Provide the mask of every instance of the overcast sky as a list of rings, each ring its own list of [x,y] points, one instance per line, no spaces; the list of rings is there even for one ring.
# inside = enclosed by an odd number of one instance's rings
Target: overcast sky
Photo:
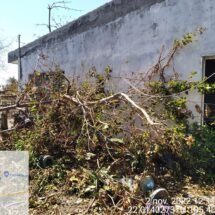
[[[47,8],[48,4],[52,4],[54,2],[63,1],[61,0],[1,0],[0,15],[0,39],[4,41],[5,44],[11,44],[0,56],[5,63],[5,68],[0,68],[0,85],[5,83],[6,80],[10,77],[17,77],[17,66],[9,64],[7,64],[7,53],[12,50],[16,49],[18,47],[17,40],[17,35],[20,34],[21,38],[22,46],[38,38],[39,37],[48,33],[47,27],[37,24],[47,24],[48,16],[48,10]],[[73,0],[67,2],[66,6],[70,8],[76,9],[81,11],[58,9],[53,10],[53,14],[57,22],[62,23],[67,21],[71,21],[102,5],[111,0]]]

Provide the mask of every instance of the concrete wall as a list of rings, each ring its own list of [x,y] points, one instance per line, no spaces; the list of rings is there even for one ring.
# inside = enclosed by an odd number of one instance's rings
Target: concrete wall
[[[106,66],[110,65],[113,70],[113,77],[124,77],[134,73],[145,72],[157,59],[162,45],[165,45],[166,50],[171,47],[173,40],[177,38],[181,38],[185,33],[194,31],[198,27],[206,27],[206,32],[197,41],[182,50],[174,61],[175,70],[180,73],[182,78],[187,78],[191,71],[198,71],[196,79],[201,80],[202,74],[203,56],[215,56],[215,0],[122,0],[115,0],[72,23],[73,29],[70,24],[48,35],[22,49],[23,56],[22,60],[23,66],[24,80],[28,80],[28,76],[35,69],[39,69],[46,64],[51,68],[55,63],[65,70],[67,75],[75,77],[79,76],[83,77],[90,68],[94,67],[99,71],[103,71]],[[194,110],[195,103],[201,105],[201,96],[193,93],[190,97],[190,108]],[[9,54],[9,61],[16,61],[17,50]],[[124,86],[125,82],[116,78],[112,80],[118,85]],[[194,111],[194,116],[197,121],[201,118],[200,114]],[[41,61],[41,55],[45,55],[49,58]]]

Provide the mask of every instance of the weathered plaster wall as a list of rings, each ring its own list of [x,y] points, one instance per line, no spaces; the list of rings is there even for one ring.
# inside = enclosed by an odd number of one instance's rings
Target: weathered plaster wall
[[[182,37],[185,33],[194,31],[198,27],[204,27],[208,30],[200,37],[198,41],[183,49],[174,62],[175,69],[180,73],[182,78],[187,78],[191,71],[198,71],[197,79],[202,80],[202,57],[207,56],[215,55],[215,4],[214,0],[149,0],[144,1],[136,0],[132,1],[122,0],[114,0],[114,5],[121,4],[122,8],[115,11],[111,2],[99,10],[100,12],[96,11],[92,12],[87,18],[87,22],[98,23],[90,25],[81,31],[74,30],[66,31],[64,28],[52,33],[52,38],[47,42],[43,42],[43,45],[36,48],[31,51],[23,49],[26,53],[22,60],[23,66],[24,80],[28,80],[28,75],[34,70],[45,63],[50,67],[56,64],[66,71],[67,76],[77,77],[78,76],[83,77],[90,68],[94,67],[99,71],[103,71],[106,66],[110,65],[113,70],[113,76],[118,77],[124,77],[130,74],[146,71],[157,59],[163,44],[168,51],[174,39]],[[197,102],[201,106],[201,98],[197,93],[190,95],[190,108],[195,110],[194,106]],[[102,10],[109,10],[108,21],[99,24],[99,19],[102,19]],[[130,4],[133,2],[134,8],[130,9],[126,14],[121,12],[125,3]],[[125,83],[123,80],[113,79],[117,86],[122,88]],[[38,61],[42,53],[49,57],[42,63]],[[198,120],[201,116],[194,111],[194,118]],[[64,37],[58,37],[64,30],[67,35]],[[118,16],[113,14],[118,12]],[[113,16],[111,19],[111,11]],[[46,37],[42,39],[45,41]]]

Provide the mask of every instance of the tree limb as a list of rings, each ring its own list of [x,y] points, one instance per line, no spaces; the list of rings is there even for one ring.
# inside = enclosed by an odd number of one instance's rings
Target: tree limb
[[[43,101],[41,102],[32,102],[20,104],[16,104],[8,106],[2,107],[0,108],[0,112],[8,110],[15,109],[18,107],[29,107],[35,105],[45,104],[49,104],[53,102],[54,101]]]
[[[84,106],[100,104],[105,103],[111,101],[115,99],[118,99],[118,101],[121,97],[125,99],[132,107],[136,109],[144,115],[147,121],[150,125],[157,125],[161,123],[156,123],[154,122],[146,111],[146,110],[137,105],[127,94],[123,93],[120,92],[108,97],[106,97],[97,101],[95,101],[85,102],[84,104],[79,102],[78,101],[76,98],[68,95],[64,95],[63,98],[65,98],[73,102],[77,105]]]

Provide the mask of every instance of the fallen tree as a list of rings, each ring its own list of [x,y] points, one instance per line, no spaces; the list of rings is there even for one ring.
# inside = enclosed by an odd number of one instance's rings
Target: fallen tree
[[[60,189],[64,194],[69,196],[75,194],[83,198],[88,196],[93,198],[86,211],[87,215],[92,209],[94,214],[120,213],[128,210],[132,205],[145,206],[147,193],[140,187],[145,175],[150,175],[155,178],[158,186],[167,186],[167,182],[162,180],[169,176],[168,181],[176,183],[179,177],[181,187],[184,182],[184,175],[191,176],[197,180],[202,180],[214,183],[214,166],[210,166],[214,159],[214,150],[211,143],[211,139],[200,134],[202,130],[214,137],[215,133],[208,128],[203,129],[197,125],[193,130],[188,120],[192,113],[187,108],[187,100],[183,94],[188,91],[198,90],[200,85],[202,93],[205,89],[204,84],[206,80],[195,82],[188,80],[180,80],[171,65],[174,56],[182,47],[192,42],[192,37],[188,34],[181,40],[176,41],[173,47],[167,55],[163,56],[163,47],[157,63],[146,73],[139,74],[134,77],[123,78],[128,85],[126,92],[113,92],[107,87],[107,83],[112,80],[112,70],[108,66],[103,74],[94,70],[89,72],[87,80],[77,85],[66,77],[59,71],[47,73],[46,82],[40,86],[35,86],[35,81],[42,74],[37,71],[21,93],[15,105],[1,108],[0,111],[15,108],[25,107],[25,111],[34,123],[25,128],[16,127],[1,145],[2,149],[28,150],[30,154],[31,184],[31,195],[30,208],[36,208],[44,212],[49,198],[41,202],[38,197],[48,194],[53,187]],[[43,156],[51,156],[54,164],[50,168],[43,163]],[[167,79],[164,72],[168,68],[173,70],[173,76]],[[168,190],[172,195],[175,188],[170,186]],[[200,143],[203,138],[205,142],[204,147]],[[203,174],[207,170],[208,175]],[[195,158],[196,153],[199,157]]]

